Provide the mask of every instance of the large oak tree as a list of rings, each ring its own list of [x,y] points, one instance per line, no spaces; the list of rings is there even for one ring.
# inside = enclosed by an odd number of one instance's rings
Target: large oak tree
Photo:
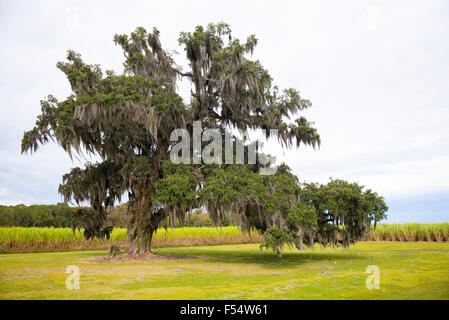
[[[138,28],[129,35],[114,35],[114,42],[124,50],[124,73],[103,72],[99,65],[86,64],[78,53],[69,50],[66,62],[58,62],[57,67],[66,74],[74,93],[61,102],[51,95],[41,102],[42,113],[31,131],[25,132],[22,142],[22,152],[35,151],[43,144],[51,140],[56,142],[72,157],[73,152],[99,156],[103,162],[92,164],[88,162],[84,168],[75,168],[65,175],[59,189],[66,201],[89,202],[92,209],[80,211],[75,220],[85,227],[91,237],[104,235],[107,210],[127,192],[129,198],[127,227],[128,243],[127,252],[133,254],[144,254],[150,252],[152,236],[162,222],[168,220],[174,225],[183,221],[185,214],[195,207],[206,206],[208,213],[217,224],[225,214],[248,231],[253,228],[266,233],[268,246],[275,248],[281,243],[293,242],[300,248],[303,241],[339,244],[357,240],[365,233],[371,220],[365,211],[353,211],[347,238],[338,235],[339,231],[323,235],[318,224],[310,222],[309,215],[314,200],[304,203],[300,201],[301,188],[296,178],[286,166],[281,166],[274,176],[259,175],[260,161],[253,164],[212,164],[201,161],[195,164],[175,164],[170,161],[170,151],[177,142],[170,139],[173,129],[186,129],[191,135],[195,121],[201,121],[203,129],[218,129],[223,135],[233,129],[265,129],[267,139],[273,134],[283,146],[288,148],[302,144],[318,147],[321,139],[312,123],[297,114],[311,106],[310,101],[303,99],[296,89],[279,90],[259,61],[250,59],[258,41],[253,35],[244,41],[232,37],[229,25],[222,23],[198,26],[193,32],[181,32],[179,40],[189,62],[189,70],[183,70],[177,66],[173,58],[162,46],[157,28],[148,33],[144,28]],[[191,100],[185,103],[177,91],[177,84],[183,78],[191,82]],[[336,220],[343,212],[333,212],[324,219],[327,225],[334,218],[335,225],[345,225],[344,219]],[[231,142],[235,145],[240,142],[235,136]],[[318,209],[312,214],[315,218],[321,213]]]

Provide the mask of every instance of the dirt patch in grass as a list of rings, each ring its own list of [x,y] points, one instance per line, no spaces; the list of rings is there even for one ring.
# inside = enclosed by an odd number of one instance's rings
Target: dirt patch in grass
[[[129,262],[150,261],[173,260],[191,260],[200,259],[204,260],[208,257],[200,256],[183,255],[155,254],[145,254],[139,255],[122,254],[115,256],[104,256],[94,257],[88,258],[83,261],[88,262],[96,263],[107,262]]]

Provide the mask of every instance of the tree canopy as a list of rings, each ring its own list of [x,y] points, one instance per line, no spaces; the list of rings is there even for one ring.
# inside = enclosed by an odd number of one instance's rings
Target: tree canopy
[[[257,172],[263,165],[260,154],[255,163],[238,164],[206,163],[203,158],[191,164],[174,164],[170,159],[170,153],[177,142],[171,140],[173,130],[182,129],[192,135],[196,121],[201,121],[202,130],[216,129],[223,138],[234,129],[265,129],[266,138],[275,137],[283,147],[306,145],[319,148],[320,137],[313,124],[299,113],[311,106],[311,102],[303,98],[297,90],[292,88],[281,90],[275,85],[269,73],[258,60],[250,58],[258,42],[253,34],[243,41],[233,37],[230,26],[223,22],[205,27],[197,26],[193,32],[182,32],[178,40],[189,62],[189,70],[183,71],[175,62],[174,57],[162,47],[157,28],[149,32],[140,27],[130,34],[114,35],[114,42],[122,48],[125,58],[123,74],[102,70],[99,65],[86,64],[78,53],[68,50],[67,62],[58,62],[57,67],[65,73],[73,91],[71,95],[61,102],[51,95],[41,102],[41,112],[32,131],[25,132],[22,141],[22,152],[36,152],[41,144],[54,140],[72,157],[73,153],[98,155],[102,162],[73,169],[63,177],[59,192],[64,195],[65,201],[91,202],[90,212],[79,216],[78,223],[90,226],[92,235],[102,235],[107,213],[106,207],[114,205],[126,192],[129,199],[127,229],[129,254],[142,254],[150,251],[152,235],[167,216],[173,225],[182,224],[186,213],[203,205],[216,224],[226,216],[246,230],[254,228],[266,234],[266,245],[279,251],[279,243],[309,244],[314,242],[346,245],[362,237],[370,221],[381,218],[386,207],[377,194],[363,195],[365,202],[357,198],[362,194],[361,187],[338,180],[331,181],[327,186],[309,185],[302,187],[286,165],[280,166],[274,175],[261,175]],[[177,83],[182,79],[188,79],[191,84],[191,101],[184,101],[177,90]],[[245,160],[249,157],[249,144],[233,135],[232,144],[235,150],[238,143],[245,143]],[[334,224],[333,229],[322,224]],[[377,202],[375,207],[366,204]]]

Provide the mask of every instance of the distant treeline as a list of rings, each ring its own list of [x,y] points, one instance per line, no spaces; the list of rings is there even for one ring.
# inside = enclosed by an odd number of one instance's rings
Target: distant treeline
[[[0,226],[7,227],[71,227],[71,216],[72,208],[62,203],[55,205],[36,205],[26,206],[22,204],[13,206],[0,206]]]
[[[58,228],[71,227],[71,219],[72,211],[76,209],[63,203],[59,203],[55,205],[35,205],[27,206],[22,204],[13,206],[0,206],[0,227],[54,227]],[[116,207],[106,209],[111,211],[108,216],[108,225],[115,227],[122,228],[126,227],[127,207],[126,203]],[[201,209],[197,209],[191,214],[187,215],[184,226],[189,227],[206,227],[214,225],[206,213],[203,213]],[[227,226],[231,225],[229,221],[225,219],[222,226]]]

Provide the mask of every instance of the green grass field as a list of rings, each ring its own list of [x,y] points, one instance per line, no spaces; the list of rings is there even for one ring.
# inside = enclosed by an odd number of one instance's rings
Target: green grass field
[[[331,249],[300,252],[295,250],[285,252],[281,260],[268,251],[261,251],[258,244],[163,248],[154,250],[159,254],[169,254],[199,256],[198,260],[188,259],[130,262],[106,262],[98,263],[86,262],[87,258],[105,255],[106,251],[91,251],[9,254],[0,254],[0,299],[7,299],[449,299],[449,244],[432,242],[361,242],[349,249]],[[67,276],[66,267],[70,265],[77,265],[81,270],[79,290],[68,290],[65,285]],[[368,274],[364,272],[369,264],[380,267],[380,289],[366,289],[365,282]]]

